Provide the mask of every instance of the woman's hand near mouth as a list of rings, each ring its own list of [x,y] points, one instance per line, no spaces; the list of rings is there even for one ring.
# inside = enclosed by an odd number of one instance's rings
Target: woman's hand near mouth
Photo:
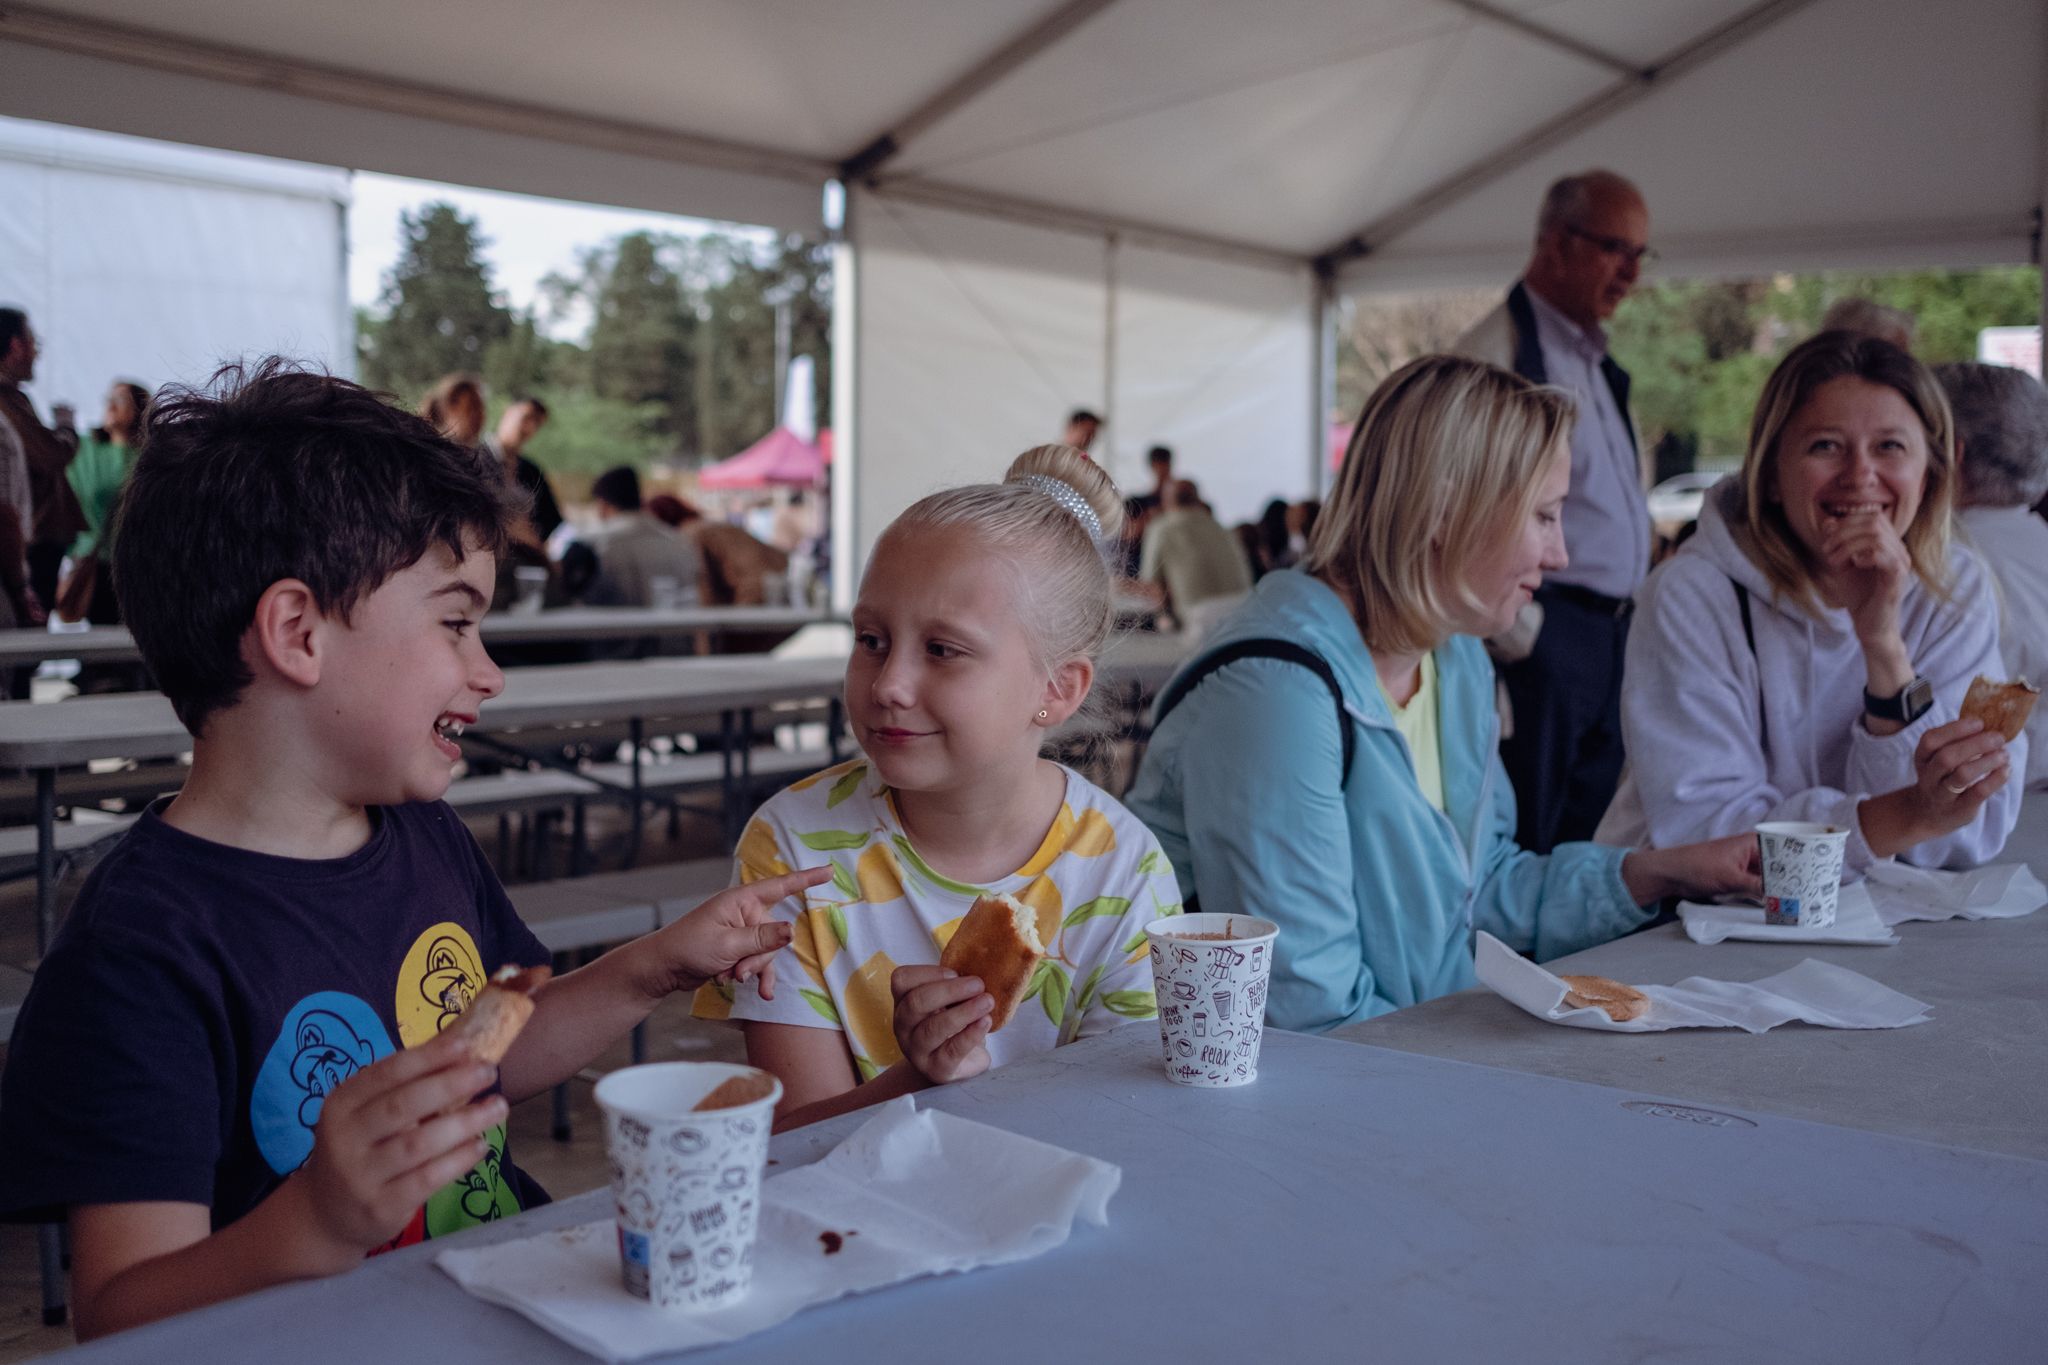
[[[1914,574],[1911,558],[1897,529],[1882,511],[1860,511],[1848,516],[1826,521],[1822,529],[1821,558],[1833,602],[1848,611],[1858,637],[1868,651],[1873,645],[1898,644],[1898,612],[1907,586]]]

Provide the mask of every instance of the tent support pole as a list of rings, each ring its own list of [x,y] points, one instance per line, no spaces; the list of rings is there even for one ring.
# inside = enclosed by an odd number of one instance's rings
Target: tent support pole
[[[1307,486],[1312,496],[1321,499],[1327,492],[1330,476],[1327,446],[1330,420],[1334,406],[1334,338],[1331,307],[1334,300],[1333,281],[1321,271],[1310,276],[1311,299],[1310,322],[1311,331],[1309,476]]]
[[[1112,232],[1105,235],[1105,301],[1102,416],[1105,428],[1111,433],[1098,460],[1115,475],[1118,465],[1114,458],[1102,459],[1115,450],[1116,364],[1118,337],[1118,266],[1119,236]]]
[[[861,453],[860,426],[862,407],[859,397],[861,331],[858,312],[859,254],[856,243],[863,212],[862,192],[847,184],[844,194],[841,223],[832,248],[833,301],[831,321],[833,461],[827,472],[831,534],[830,591],[832,607],[843,616],[852,611],[862,559],[855,477]]]

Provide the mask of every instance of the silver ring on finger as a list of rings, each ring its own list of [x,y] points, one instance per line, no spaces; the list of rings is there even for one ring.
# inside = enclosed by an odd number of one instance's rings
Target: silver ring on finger
[[[1959,786],[1953,786],[1943,783],[1944,789],[1952,795],[1961,795],[1966,793],[1969,789],[1969,785]]]

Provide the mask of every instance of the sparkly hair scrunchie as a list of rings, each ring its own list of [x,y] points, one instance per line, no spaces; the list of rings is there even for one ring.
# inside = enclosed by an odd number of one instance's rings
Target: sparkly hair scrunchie
[[[1100,516],[1078,490],[1066,482],[1048,475],[1033,473],[1020,476],[1013,481],[1049,497],[1079,521],[1092,540],[1100,542],[1103,532]]]

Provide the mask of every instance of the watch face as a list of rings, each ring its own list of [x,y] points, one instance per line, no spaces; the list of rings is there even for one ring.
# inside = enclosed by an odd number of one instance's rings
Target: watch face
[[[1905,713],[1904,719],[1909,722],[1923,714],[1932,706],[1933,696],[1931,682],[1924,678],[1916,678],[1905,690],[1901,697],[1902,706]]]

